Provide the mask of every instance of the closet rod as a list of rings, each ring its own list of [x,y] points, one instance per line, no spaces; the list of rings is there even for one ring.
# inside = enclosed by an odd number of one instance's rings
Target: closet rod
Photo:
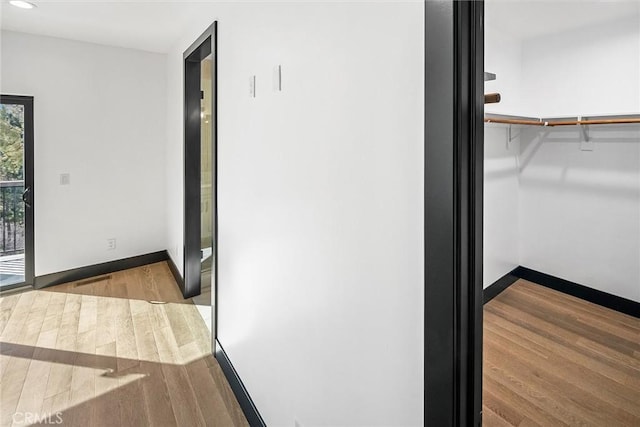
[[[624,119],[590,119],[586,120],[566,121],[555,121],[547,122],[549,126],[557,126],[580,125],[587,125],[610,124],[627,124],[640,123],[640,118],[628,118]]]
[[[544,126],[544,122],[536,120],[518,119],[513,119],[495,118],[485,117],[484,122],[487,123],[513,124],[518,125],[527,125],[540,126]]]
[[[640,124],[640,118],[603,119],[581,120],[560,120],[556,121],[550,120],[545,121],[541,119],[539,120],[513,119],[499,118],[485,117],[484,122],[489,123],[511,124],[518,125],[547,126],[561,126],[584,125],[613,124]]]

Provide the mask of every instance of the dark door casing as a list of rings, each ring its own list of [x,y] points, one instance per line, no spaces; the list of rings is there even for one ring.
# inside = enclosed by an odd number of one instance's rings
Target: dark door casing
[[[184,258],[183,281],[180,285],[184,298],[189,298],[200,294],[201,290],[201,133],[201,61],[209,55],[213,53],[212,80],[212,121],[212,167],[213,171],[212,196],[212,210],[214,214],[213,227],[213,271],[215,284],[217,272],[217,163],[216,82],[217,62],[215,44],[217,23],[215,23],[200,36],[184,54],[184,215]]]
[[[34,228],[34,211],[35,207],[34,186],[34,98],[31,96],[7,95],[0,95],[0,104],[5,104],[22,105],[24,109],[24,186],[25,190],[22,199],[24,204],[25,238],[24,247],[25,245],[25,278],[24,283],[19,283],[14,285],[4,286],[3,290],[26,285],[33,286],[34,282],[34,263],[35,259]]]
[[[427,426],[481,426],[482,418],[482,233],[484,69],[483,24],[484,5],[482,1],[425,0],[425,261],[425,388],[424,419]]]

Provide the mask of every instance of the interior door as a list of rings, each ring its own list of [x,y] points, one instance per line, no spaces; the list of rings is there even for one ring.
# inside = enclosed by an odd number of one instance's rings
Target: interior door
[[[26,285],[33,285],[34,273],[34,230],[33,145],[34,138],[33,129],[33,97],[9,95],[0,95],[0,291]]]

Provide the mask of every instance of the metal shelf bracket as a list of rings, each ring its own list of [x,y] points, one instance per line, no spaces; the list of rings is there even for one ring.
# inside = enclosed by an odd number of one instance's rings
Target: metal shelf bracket
[[[593,141],[590,141],[588,130],[588,125],[584,124],[579,124],[578,126],[582,135],[580,149],[582,151],[594,151],[594,145]],[[577,119],[578,122],[580,122],[584,119],[580,116],[578,116]]]

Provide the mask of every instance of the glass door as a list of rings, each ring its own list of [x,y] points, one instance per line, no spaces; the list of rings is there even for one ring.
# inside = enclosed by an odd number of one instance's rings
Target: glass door
[[[29,97],[1,95],[0,100],[0,291],[26,284],[33,284],[33,149],[33,98]]]

